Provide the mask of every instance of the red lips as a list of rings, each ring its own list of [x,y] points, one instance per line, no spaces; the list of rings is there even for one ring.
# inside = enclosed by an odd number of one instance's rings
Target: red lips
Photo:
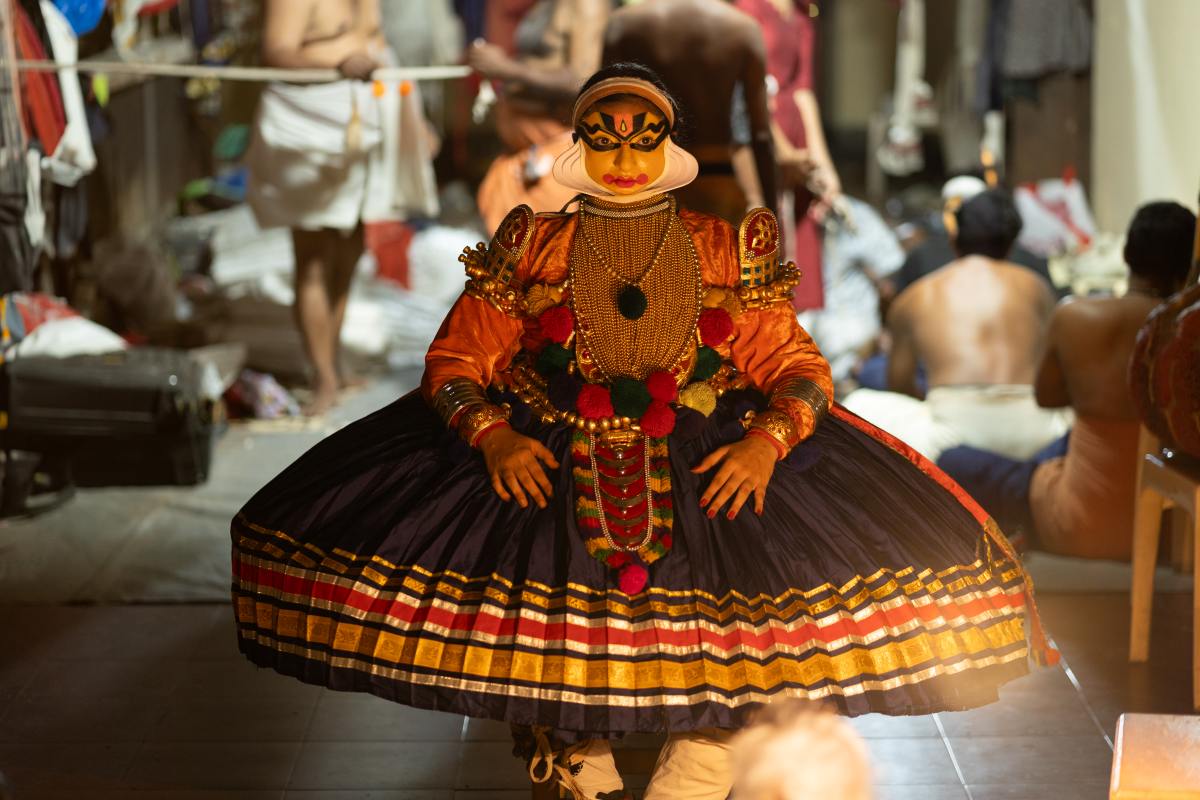
[[[649,182],[649,177],[644,173],[640,174],[635,178],[621,176],[621,178],[607,173],[603,175],[603,181],[607,184],[614,184],[619,187],[624,188],[630,188],[636,185],[643,185]]]

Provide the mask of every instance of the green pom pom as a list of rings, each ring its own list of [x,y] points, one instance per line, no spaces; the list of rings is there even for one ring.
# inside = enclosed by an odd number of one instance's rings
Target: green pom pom
[[[720,355],[712,348],[705,346],[698,347],[696,363],[691,378],[694,382],[707,380],[715,375],[721,366],[722,362]]]
[[[614,412],[618,416],[623,416],[637,419],[643,415],[651,402],[652,398],[644,382],[626,377],[618,377],[611,383],[611,395]]]
[[[556,343],[551,343],[545,347],[539,355],[535,364],[535,368],[538,373],[546,377],[565,369],[570,362],[572,357],[571,351]]]
[[[627,286],[617,295],[617,309],[626,319],[636,320],[642,317],[646,311],[648,302],[645,293],[637,286]]]

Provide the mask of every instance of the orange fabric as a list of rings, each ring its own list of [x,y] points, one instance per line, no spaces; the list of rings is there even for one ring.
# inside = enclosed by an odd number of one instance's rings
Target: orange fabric
[[[513,140],[526,142],[524,148],[514,153],[497,157],[490,166],[477,192],[477,203],[488,233],[494,232],[511,209],[519,205],[528,205],[536,212],[557,212],[576,195],[575,191],[557,183],[549,172],[555,158],[572,146],[571,133],[561,124],[545,118],[515,117],[505,123],[510,126],[505,135]],[[532,156],[546,169],[546,174],[532,184],[525,182],[525,164]]]
[[[816,382],[833,400],[833,384],[828,363],[821,355],[813,340],[801,329],[789,304],[776,304],[766,308],[742,311],[736,318],[732,339],[715,349],[767,395],[783,378],[802,377]],[[426,397],[452,378],[465,377],[487,386],[496,372],[504,369],[519,350],[525,323],[508,316],[481,299],[462,297],[454,306],[428,352],[423,387]],[[579,217],[574,214],[537,216],[531,239],[514,273],[514,278],[524,289],[534,284],[560,284],[567,278],[570,249]],[[701,264],[701,277],[705,286],[735,288],[740,282],[736,229],[715,216],[682,210],[678,213],[691,237]],[[781,409],[790,414],[803,439],[812,433],[814,416],[806,404],[794,401]]]
[[[1093,558],[1128,560],[1131,555],[1139,427],[1136,421],[1078,417],[1071,432],[1067,455],[1041,464],[1034,473],[1030,486],[1030,501],[1038,538],[1045,549],[1060,554]]]

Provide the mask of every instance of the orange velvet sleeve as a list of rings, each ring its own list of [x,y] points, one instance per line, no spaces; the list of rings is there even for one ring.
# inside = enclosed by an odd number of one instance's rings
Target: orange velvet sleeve
[[[522,321],[507,314],[485,300],[463,294],[456,302],[443,322],[425,357],[425,370],[422,382],[422,392],[427,402],[432,402],[433,394],[450,380],[456,378],[466,378],[484,387],[489,386],[496,372],[506,367],[519,350],[520,338],[524,327]]]
[[[744,311],[735,318],[735,331],[731,346],[731,356],[735,368],[747,376],[753,385],[769,397],[776,386],[786,379],[801,378],[814,382],[832,403],[834,393],[830,367],[811,337],[800,327],[790,303],[775,303],[762,308]],[[795,399],[775,399],[772,404],[773,409],[785,412],[793,421],[800,441],[811,435],[816,425],[815,413],[808,403]]]

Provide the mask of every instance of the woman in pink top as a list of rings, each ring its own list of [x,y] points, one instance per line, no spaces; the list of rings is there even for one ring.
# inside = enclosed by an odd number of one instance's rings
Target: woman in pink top
[[[780,209],[786,236],[791,233],[787,258],[802,266],[811,280],[803,280],[797,288],[794,305],[799,310],[822,308],[824,303],[820,269],[821,241],[818,223],[827,208],[841,193],[841,186],[824,138],[819,107],[814,91],[815,30],[808,0],[736,0],[735,7],[755,18],[760,25],[767,48],[767,68],[772,90],[773,139],[780,171],[782,194]],[[789,226],[789,207],[792,219]]]

